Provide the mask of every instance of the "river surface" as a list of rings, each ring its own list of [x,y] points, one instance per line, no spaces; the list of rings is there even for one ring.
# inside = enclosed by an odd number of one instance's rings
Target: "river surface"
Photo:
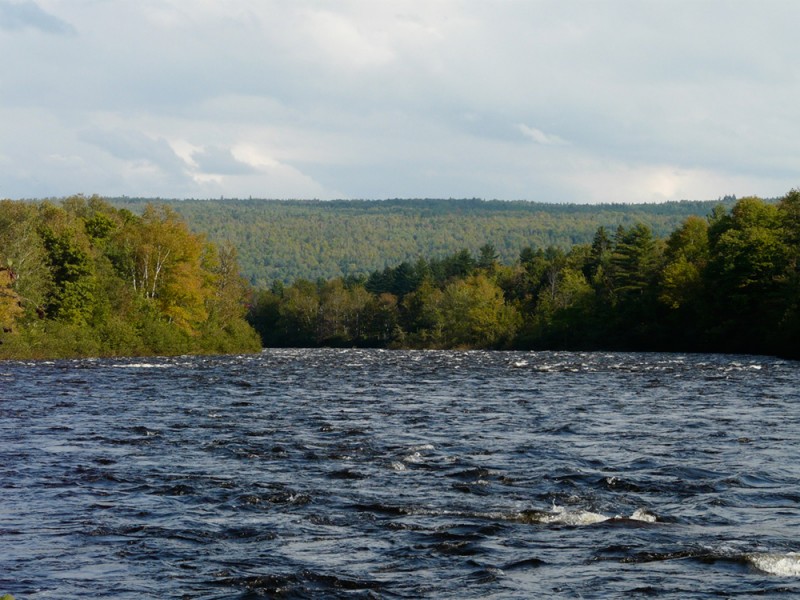
[[[22,599],[129,598],[441,598],[792,597],[800,592],[800,363],[764,357],[675,354],[333,350],[270,350],[251,356],[0,363],[0,591]]]

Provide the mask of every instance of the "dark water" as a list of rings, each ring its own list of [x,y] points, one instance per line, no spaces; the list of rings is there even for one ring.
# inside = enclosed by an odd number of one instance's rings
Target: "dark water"
[[[0,364],[0,591],[24,598],[408,598],[643,597],[708,598],[795,595],[800,588],[800,400],[798,363],[759,357],[571,353],[395,352],[351,350],[282,350],[257,356]]]

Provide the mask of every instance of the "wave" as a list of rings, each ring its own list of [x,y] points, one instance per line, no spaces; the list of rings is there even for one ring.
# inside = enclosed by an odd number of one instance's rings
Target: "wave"
[[[573,526],[580,526],[591,525],[608,521],[654,523],[658,520],[656,516],[646,509],[640,508],[633,512],[628,518],[620,515],[612,516],[585,510],[570,510],[560,506],[554,505],[551,511],[530,510],[519,513],[518,521],[533,524],[555,524]]]
[[[745,558],[750,565],[763,572],[774,575],[788,577],[795,577],[800,576],[800,553],[791,552],[785,553],[753,553],[745,555]]]
[[[689,559],[705,563],[728,562],[742,564],[766,574],[783,577],[800,577],[800,552],[743,552],[728,545],[715,547],[699,547],[673,551],[659,552],[642,552],[622,557],[620,562],[633,564]]]
[[[405,507],[376,503],[372,504],[359,504],[355,506],[358,510],[393,515],[440,516],[491,520],[496,521],[507,521],[528,524],[584,526],[607,522],[632,524],[655,523],[659,521],[656,515],[644,508],[637,509],[629,516],[616,515],[612,516],[581,509],[571,510],[554,504],[552,510],[541,510],[533,509],[516,512],[482,512],[441,510],[419,507]]]
[[[168,363],[128,363],[124,364],[120,364],[112,365],[113,368],[145,369],[154,368],[168,368],[176,366],[176,365]]]

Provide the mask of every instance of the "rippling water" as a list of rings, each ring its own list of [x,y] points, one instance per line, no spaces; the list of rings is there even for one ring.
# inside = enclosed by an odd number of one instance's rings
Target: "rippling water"
[[[400,352],[355,350],[270,350],[254,356],[0,364],[0,591],[19,598],[119,598],[496,597],[738,597],[800,593],[800,401],[798,363],[769,358],[702,355],[575,353]]]

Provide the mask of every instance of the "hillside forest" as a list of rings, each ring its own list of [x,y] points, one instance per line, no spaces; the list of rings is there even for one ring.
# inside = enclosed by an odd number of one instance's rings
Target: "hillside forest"
[[[656,204],[613,204],[593,205],[538,203],[523,201],[486,201],[471,199],[433,199],[326,201],[225,200],[159,200],[183,217],[191,230],[218,244],[231,244],[236,248],[242,272],[255,288],[269,287],[275,279],[287,284],[301,278],[312,280],[365,275],[375,270],[415,261],[419,258],[438,259],[465,249],[475,254],[487,242],[495,246],[500,263],[513,264],[523,247],[545,248],[552,246],[567,250],[576,244],[590,243],[597,228],[603,226],[612,231],[619,225],[630,226],[640,223],[648,225],[658,237],[666,236],[690,215],[708,215],[718,201],[687,201]],[[112,198],[112,205],[140,214],[151,199]],[[719,199],[726,209],[733,205],[734,196]]]
[[[464,224],[471,210],[477,214],[473,224],[454,229],[473,232],[460,249],[452,250],[452,231],[439,231],[448,244],[396,262],[369,254],[363,262],[378,265],[370,270],[359,266],[359,256],[351,256],[346,276],[278,278],[254,287],[254,273],[241,274],[237,244],[219,240],[219,231],[240,231],[248,213],[218,220],[217,239],[200,233],[197,224],[177,212],[177,203],[155,204],[127,201],[124,207],[97,197],[76,196],[59,201],[0,201],[0,358],[247,352],[266,346],[361,346],[395,348],[589,349],[705,351],[779,354],[797,358],[800,329],[800,191],[794,189],[782,198],[770,202],[753,197],[713,204],[673,203],[629,214],[613,226],[597,225],[585,242],[521,244],[510,260],[507,246],[516,233],[497,239],[479,227],[509,219],[520,206],[464,201]],[[354,224],[364,212],[392,223],[391,212],[418,222],[410,239],[430,217],[462,222],[453,216],[457,201],[418,201],[428,214],[413,215],[414,202],[391,201],[382,207],[350,202],[321,211],[355,211]],[[622,207],[601,207],[596,215],[587,207],[560,207],[561,213],[583,227],[604,211],[625,213]],[[583,239],[584,235],[556,220],[552,239]],[[350,222],[350,236],[372,239],[373,231],[357,231]],[[296,202],[300,212],[320,207]],[[198,200],[188,206],[202,214]],[[675,227],[660,233],[671,219]]]
[[[667,236],[659,237],[644,223],[597,228],[590,243],[576,244],[566,250],[556,247],[522,247],[515,262],[504,265],[492,243],[486,243],[475,253],[465,249],[442,258],[421,258],[376,270],[372,274],[314,281],[300,279],[287,286],[279,282],[257,294],[249,316],[266,345],[320,345],[431,348],[602,349],[763,353],[800,357],[800,191],[794,189],[775,203],[751,197],[738,200],[729,210],[719,203],[706,217],[689,216]]]

